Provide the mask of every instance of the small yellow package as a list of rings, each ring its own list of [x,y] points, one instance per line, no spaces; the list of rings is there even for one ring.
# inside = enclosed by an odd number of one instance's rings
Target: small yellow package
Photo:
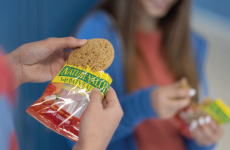
[[[230,110],[226,104],[220,99],[217,99],[213,101],[208,105],[203,107],[202,110],[204,111],[214,119],[215,119],[216,122],[221,125],[224,124],[230,123]]]

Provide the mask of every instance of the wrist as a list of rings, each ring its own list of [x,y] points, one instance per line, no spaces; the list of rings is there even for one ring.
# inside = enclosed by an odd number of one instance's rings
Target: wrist
[[[76,144],[72,150],[90,150],[90,148],[88,148],[86,143],[85,143],[80,140],[76,143]]]
[[[154,86],[150,88],[145,90],[145,92],[143,96],[143,99],[146,99],[140,102],[142,103],[139,105],[143,106],[143,111],[142,111],[144,114],[145,118],[150,118],[155,117],[153,118],[157,117],[157,115],[153,104],[152,95],[153,91],[157,90],[156,89],[156,86]]]
[[[159,91],[158,93],[158,87],[156,87],[151,91],[150,96],[150,104],[155,115],[155,117],[159,119],[160,118],[158,110],[158,95]]]
[[[155,111],[155,107],[153,106],[155,106],[154,101],[155,103],[156,95],[155,97],[156,93],[156,90],[158,89],[155,89],[151,91],[150,96],[150,103],[152,107],[152,110],[153,108]]]
[[[21,83],[22,85],[22,68],[20,66],[20,62],[18,57],[17,56],[14,52],[12,52],[4,56],[4,58],[8,64],[10,70],[11,70],[14,82],[14,89],[16,89]]]

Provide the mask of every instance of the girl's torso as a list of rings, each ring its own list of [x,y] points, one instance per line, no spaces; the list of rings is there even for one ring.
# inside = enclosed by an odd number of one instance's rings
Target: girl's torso
[[[111,142],[108,147],[109,150],[133,150],[137,149],[137,145],[136,145],[138,138],[133,131],[133,127],[135,127],[139,123],[140,117],[136,118],[127,119],[127,115],[129,116],[134,113],[128,111],[135,109],[127,108],[132,104],[134,108],[139,104],[143,107],[142,102],[138,103],[135,101],[135,103],[126,105],[126,100],[130,101],[129,98],[132,94],[134,99],[135,99],[135,95],[143,95],[139,92],[134,92],[130,95],[126,90],[125,77],[125,73],[123,59],[123,48],[122,37],[115,23],[113,18],[109,14],[102,10],[97,10],[89,15],[80,25],[77,34],[74,36],[77,38],[84,38],[88,39],[95,38],[104,38],[108,40],[113,44],[115,52],[115,57],[112,65],[105,71],[110,74],[111,78],[114,80],[111,85],[115,90],[118,96],[123,108],[124,112],[130,112],[124,116],[125,120],[121,121],[119,126],[113,137]],[[203,70],[203,65],[205,61],[206,52],[206,48],[205,41],[197,35],[191,32],[191,39],[193,46],[194,53],[197,70],[201,85],[202,92],[206,97],[207,91],[206,82]],[[163,77],[164,80],[157,84],[165,85],[169,83],[174,81],[173,77]],[[167,76],[167,69],[162,69],[165,71],[157,72],[158,74],[154,76],[162,77],[161,73]],[[149,112],[150,107],[148,105],[147,111],[142,110],[142,114],[148,115],[153,112]],[[180,137],[177,132],[173,129],[170,135]],[[157,129],[158,123],[154,122],[153,125],[155,125],[155,129]],[[132,122],[132,127],[128,127],[127,124],[131,124],[129,123]],[[163,127],[168,129],[167,122],[165,127]],[[137,112],[133,114],[138,114],[141,112]],[[169,121],[169,124],[175,124]],[[138,89],[138,87],[134,87],[134,89]],[[140,91],[144,93],[148,91]],[[145,134],[146,139],[149,138]],[[167,129],[163,132],[168,132]],[[144,134],[144,131],[139,132]],[[165,138],[163,136],[158,138]],[[156,61],[161,63],[162,65],[161,61]],[[149,81],[143,81],[144,83]],[[167,136],[166,138],[172,138]],[[162,127],[160,124],[159,127]],[[72,141],[72,145],[74,144]],[[158,68],[155,69],[158,70]],[[148,96],[145,97],[148,98]]]
[[[143,88],[147,88],[156,85],[162,86],[166,85],[171,84],[175,81],[174,77],[167,66],[165,61],[161,54],[161,41],[162,35],[160,31],[152,33],[148,33],[138,32],[136,34],[136,40],[138,53],[136,62],[137,64],[138,81],[138,86],[133,90],[137,90]],[[184,150],[185,148],[184,144],[183,139],[179,132],[179,128],[176,121],[174,119],[166,120],[162,121],[162,120],[152,118],[144,121],[135,129],[135,136],[137,143],[138,149],[143,150]]]

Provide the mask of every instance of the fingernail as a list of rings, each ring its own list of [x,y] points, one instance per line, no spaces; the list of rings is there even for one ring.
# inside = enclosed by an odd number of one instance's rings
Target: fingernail
[[[91,92],[96,91],[94,92],[99,92],[101,91],[97,88],[93,88],[91,91]]]
[[[192,97],[196,95],[196,90],[194,89],[190,89],[189,92],[189,96]]]
[[[87,39],[82,39],[81,38],[80,43],[86,43],[87,41]]]
[[[193,131],[197,128],[198,124],[196,120],[192,120],[192,121],[189,128],[190,131]]]
[[[206,124],[210,124],[211,122],[211,117],[210,116],[206,116],[205,118],[205,122]]]
[[[199,117],[198,122],[200,126],[203,126],[205,123],[205,119],[203,117]]]

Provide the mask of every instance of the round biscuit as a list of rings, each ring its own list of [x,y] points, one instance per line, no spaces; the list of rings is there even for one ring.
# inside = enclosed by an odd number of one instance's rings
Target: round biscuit
[[[68,64],[71,65],[79,67],[80,66],[85,69],[86,69],[87,65],[91,68],[91,71],[95,72],[105,70],[112,64],[114,57],[114,50],[112,45],[108,40],[104,39],[92,39],[88,40],[87,44],[79,48],[74,49],[70,54],[68,60]]]

